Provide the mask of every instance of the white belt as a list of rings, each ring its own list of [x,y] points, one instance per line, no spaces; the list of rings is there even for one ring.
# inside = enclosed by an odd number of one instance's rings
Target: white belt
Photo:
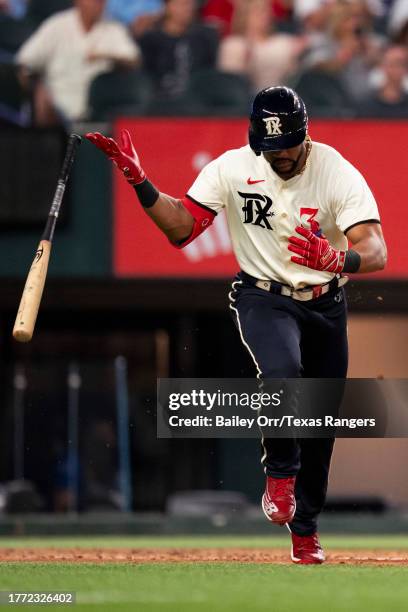
[[[300,301],[308,301],[319,297],[335,289],[331,280],[330,282],[322,285],[317,285],[310,288],[306,288],[297,290],[286,285],[280,285],[280,294]],[[273,284],[271,281],[261,280],[257,280],[254,286],[269,292]],[[337,278],[337,289],[343,286],[348,282],[349,278],[346,276],[341,276]]]

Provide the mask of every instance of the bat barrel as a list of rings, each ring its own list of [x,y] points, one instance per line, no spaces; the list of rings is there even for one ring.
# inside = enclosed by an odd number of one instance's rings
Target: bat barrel
[[[13,335],[14,339],[20,342],[29,342],[32,338],[46,278],[51,248],[51,243],[43,239],[39,245],[33,262],[28,275],[21,299],[13,331]]]

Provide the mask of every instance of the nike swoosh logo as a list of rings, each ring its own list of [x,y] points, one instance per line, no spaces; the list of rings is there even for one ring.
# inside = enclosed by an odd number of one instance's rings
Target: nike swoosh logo
[[[251,180],[251,178],[248,178],[247,180],[247,184],[250,185],[256,184],[261,182],[265,182],[265,180],[264,179],[260,180]]]

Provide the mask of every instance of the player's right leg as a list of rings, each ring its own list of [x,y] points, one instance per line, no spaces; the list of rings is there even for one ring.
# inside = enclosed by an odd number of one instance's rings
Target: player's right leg
[[[252,358],[256,367],[258,377],[263,379],[274,378],[298,378],[301,373],[300,329],[296,314],[296,310],[291,299],[264,291],[246,282],[238,275],[230,295],[230,307],[242,341]],[[262,440],[263,453],[262,462],[267,477],[266,488],[262,500],[262,508],[268,519],[280,525],[292,521],[296,508],[294,490],[296,475],[300,468],[300,455],[299,446],[295,439],[269,438],[263,435]],[[262,391],[266,391],[266,379]]]

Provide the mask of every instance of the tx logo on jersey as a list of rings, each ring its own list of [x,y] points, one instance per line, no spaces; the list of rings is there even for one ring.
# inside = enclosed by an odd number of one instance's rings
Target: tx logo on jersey
[[[263,120],[265,124],[267,135],[281,135],[282,133],[281,129],[282,125],[281,124],[281,120],[279,116],[271,116],[273,117],[263,118]]]
[[[242,209],[244,213],[244,224],[252,224],[269,230],[273,230],[268,219],[274,215],[274,212],[270,212],[272,205],[272,200],[268,196],[259,194],[238,192],[238,193],[244,200],[244,205]]]

